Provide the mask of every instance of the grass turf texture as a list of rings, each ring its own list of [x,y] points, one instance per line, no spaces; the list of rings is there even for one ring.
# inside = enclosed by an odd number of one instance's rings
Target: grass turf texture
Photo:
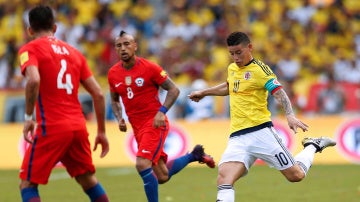
[[[360,195],[360,178],[359,165],[314,165],[310,170],[306,178],[300,183],[289,183],[277,170],[264,166],[253,166],[246,177],[240,179],[235,185],[236,195],[236,201],[257,202],[261,201],[270,202],[284,202],[293,201],[316,202],[352,202],[359,201]],[[210,169],[203,167],[189,167],[176,175],[167,183],[159,186],[159,201],[164,202],[212,202],[216,200],[216,181],[217,169]],[[141,179],[132,166],[127,168],[98,168],[97,172],[97,176],[106,190],[111,201],[120,201],[145,202],[146,200]],[[70,179],[64,169],[58,168],[53,171],[49,183],[45,186],[39,186],[40,194],[43,202],[88,202],[89,200],[75,181]],[[0,170],[0,188],[1,192],[0,197],[0,202],[14,202],[21,201],[20,195],[18,189],[18,170]]]

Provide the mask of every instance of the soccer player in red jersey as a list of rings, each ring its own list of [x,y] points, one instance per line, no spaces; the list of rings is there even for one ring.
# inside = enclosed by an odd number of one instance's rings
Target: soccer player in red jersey
[[[20,187],[22,202],[41,202],[38,190],[38,184],[47,184],[50,174],[54,166],[59,162],[63,164],[70,176],[75,178],[92,202],[109,202],[107,195],[95,176],[95,168],[92,161],[90,145],[86,123],[78,97],[78,90],[80,83],[92,95],[98,126],[94,149],[100,144],[102,148],[101,157],[105,156],[109,150],[109,146],[105,131],[105,117],[104,97],[100,87],[92,75],[84,57],[81,53],[64,42],[54,38],[56,27],[53,13],[51,7],[39,5],[31,9],[29,13],[30,26],[28,32],[33,40],[23,46],[19,51],[21,70],[27,81],[25,89],[26,109],[23,133],[25,140],[31,143],[25,154],[19,175],[21,179]],[[32,118],[36,105],[36,126]]]
[[[144,183],[144,187],[147,198],[149,202],[158,202],[158,185],[166,182],[175,174],[181,170],[190,163],[196,161],[207,164],[211,168],[215,167],[215,163],[211,156],[204,153],[204,148],[200,145],[196,145],[192,152],[169,162],[167,160],[167,155],[164,150],[164,144],[169,131],[169,122],[166,113],[176,100],[179,94],[179,89],[168,76],[161,66],[146,59],[136,56],[137,45],[133,36],[122,31],[115,40],[115,49],[121,61],[112,66],[108,73],[108,80],[110,88],[112,109],[118,121],[120,131],[127,132],[127,126],[122,116],[122,107],[120,101],[120,96],[124,105],[127,116],[134,132],[138,147],[136,162],[136,168]],[[159,99],[159,89],[160,87],[167,91],[167,95],[162,105]]]

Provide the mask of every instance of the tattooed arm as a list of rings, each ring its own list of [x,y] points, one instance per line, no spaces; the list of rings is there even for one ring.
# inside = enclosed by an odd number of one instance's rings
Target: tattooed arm
[[[293,133],[297,133],[297,128],[301,128],[303,131],[304,132],[308,130],[308,125],[297,119],[294,114],[291,103],[285,91],[281,88],[273,94],[273,95],[279,104],[280,103],[283,108],[284,111],[288,122],[289,127],[295,132]]]
[[[161,86],[164,90],[168,91],[167,92],[163,105],[167,110],[170,109],[175,102],[179,95],[180,91],[179,89],[173,81],[169,78],[167,78],[166,81],[161,84]],[[159,110],[155,116],[154,118],[153,125],[155,127],[165,126],[166,125],[165,118],[165,114],[161,111]]]
[[[122,107],[120,103],[119,96],[120,95],[114,92],[110,92],[111,100],[111,104],[112,110],[114,115],[118,121],[119,130],[123,132],[125,132],[127,131],[127,127],[125,121],[122,116]]]
[[[171,107],[175,102],[179,95],[180,91],[178,88],[170,78],[169,78],[160,86],[167,91],[167,94],[165,99],[163,105],[164,106],[168,109],[172,108]]]

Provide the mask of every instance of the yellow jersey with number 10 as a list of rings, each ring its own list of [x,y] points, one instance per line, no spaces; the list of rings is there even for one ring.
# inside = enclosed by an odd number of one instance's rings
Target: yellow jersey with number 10
[[[268,92],[272,93],[281,88],[281,84],[277,81],[276,76],[272,71],[269,66],[258,60],[253,59],[249,64],[243,67],[238,67],[235,63],[231,63],[228,67],[228,74],[227,81],[229,86],[230,108],[231,125],[230,130],[231,134],[237,131],[253,127],[271,121],[271,114],[267,107],[267,102]]]

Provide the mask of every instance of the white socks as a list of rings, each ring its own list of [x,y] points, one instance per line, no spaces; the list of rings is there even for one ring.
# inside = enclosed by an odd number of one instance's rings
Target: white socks
[[[217,198],[216,202],[234,202],[235,200],[235,192],[232,186],[228,184],[222,184],[224,185],[219,185],[218,188]]]
[[[304,172],[305,174],[306,175],[308,171],[312,164],[316,150],[316,148],[312,145],[308,145],[299,153],[294,157],[295,161],[297,162]]]

